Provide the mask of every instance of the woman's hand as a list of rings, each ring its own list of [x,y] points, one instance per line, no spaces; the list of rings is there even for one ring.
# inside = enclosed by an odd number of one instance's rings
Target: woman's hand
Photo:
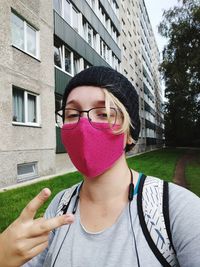
[[[5,231],[0,234],[0,267],[19,267],[32,258],[43,251],[48,245],[48,236],[50,232],[54,229],[63,225],[72,223],[74,219],[73,215],[70,214],[52,218],[51,219],[39,218],[34,220],[34,216],[41,205],[47,200],[51,193],[49,189],[45,188],[33,199],[29,202],[20,215]]]

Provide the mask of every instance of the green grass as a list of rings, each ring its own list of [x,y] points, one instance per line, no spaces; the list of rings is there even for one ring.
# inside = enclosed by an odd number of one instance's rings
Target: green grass
[[[24,187],[19,188],[2,193],[0,193],[0,232],[4,230],[20,213],[26,205],[42,188],[47,187],[52,191],[52,195],[48,201],[38,210],[37,216],[41,216],[44,212],[49,203],[54,196],[60,191],[73,185],[81,180],[81,175],[76,172],[75,173],[71,173],[61,176],[56,177],[50,180],[43,181]],[[140,172],[142,172],[148,175],[152,175],[166,180],[171,181],[173,176],[177,160],[182,156],[185,150],[175,149],[162,149],[160,150],[154,151],[139,155],[128,159],[128,165],[132,168]]]
[[[200,151],[197,151],[196,154],[196,158],[191,161],[193,162],[191,162],[187,165],[185,174],[186,176],[187,181],[189,185],[190,190],[196,194],[200,197]]]
[[[52,194],[48,200],[38,211],[36,217],[42,216],[49,203],[56,194],[64,189],[69,187],[81,180],[81,175],[77,172],[73,173],[70,173],[62,176],[58,176],[50,180],[43,181],[27,186],[7,191],[7,192],[0,193],[0,232],[2,232],[13,220],[17,218],[27,203],[39,193],[41,189],[47,187],[51,190]]]
[[[168,149],[163,149],[154,151],[147,153],[134,157],[128,159],[128,162],[129,166],[136,170],[140,172],[142,172],[147,175],[155,176],[167,181],[172,181],[177,161],[185,152],[185,150],[183,149],[174,149],[166,148]]]

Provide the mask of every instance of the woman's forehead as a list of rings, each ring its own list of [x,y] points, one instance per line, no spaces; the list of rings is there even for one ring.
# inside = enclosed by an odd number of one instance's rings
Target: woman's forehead
[[[67,103],[72,100],[79,100],[84,101],[85,99],[94,101],[101,101],[105,100],[105,95],[102,89],[102,88],[94,86],[81,86],[74,88],[69,94],[67,99]]]

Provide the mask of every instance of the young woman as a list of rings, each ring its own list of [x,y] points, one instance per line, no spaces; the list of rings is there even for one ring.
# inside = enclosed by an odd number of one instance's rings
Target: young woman
[[[45,214],[45,218],[34,219],[35,212],[50,195],[49,189],[45,189],[25,207],[18,219],[5,230],[0,236],[0,267],[19,267],[24,263],[24,267],[57,266],[62,267],[66,266],[73,267],[113,267],[152,266],[156,267],[167,266],[200,267],[200,202],[199,198],[187,190],[173,184],[169,183],[169,206],[170,228],[174,249],[176,253],[176,261],[163,264],[155,254],[147,241],[141,228],[137,206],[138,187],[140,187],[142,174],[129,169],[126,161],[125,152],[130,150],[135,144],[138,138],[140,128],[138,96],[133,86],[123,75],[112,69],[104,67],[92,67],[81,72],[72,78],[66,89],[63,99],[63,107],[60,114],[64,123],[62,127],[62,141],[73,163],[83,176],[83,182],[73,188],[62,191],[52,201]],[[158,198],[157,192],[150,192],[149,197]]]

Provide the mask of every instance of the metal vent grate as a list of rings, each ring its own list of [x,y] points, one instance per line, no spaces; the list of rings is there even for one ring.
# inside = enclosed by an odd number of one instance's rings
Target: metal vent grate
[[[18,164],[17,167],[17,181],[19,182],[27,180],[32,179],[38,176],[38,171],[37,164],[39,163],[35,162],[31,162],[31,163]]]

